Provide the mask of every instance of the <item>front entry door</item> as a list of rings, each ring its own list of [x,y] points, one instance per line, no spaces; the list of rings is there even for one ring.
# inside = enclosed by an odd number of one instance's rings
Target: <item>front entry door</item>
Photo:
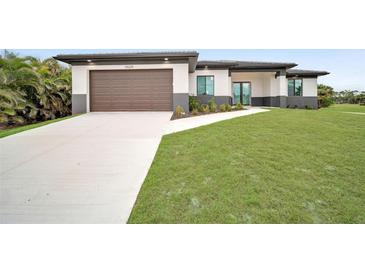
[[[249,82],[236,82],[232,84],[234,85],[233,86],[234,102],[235,104],[240,103],[244,105],[250,105],[251,103],[251,83]]]

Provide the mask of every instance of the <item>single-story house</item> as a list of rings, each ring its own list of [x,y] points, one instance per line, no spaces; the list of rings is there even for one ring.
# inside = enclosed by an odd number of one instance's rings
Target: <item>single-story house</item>
[[[81,113],[99,111],[172,111],[179,105],[183,107],[185,111],[189,111],[189,96],[194,96],[202,103],[207,103],[213,96],[218,105],[225,103],[232,104],[241,103],[245,105],[279,107],[317,108],[317,77],[328,74],[328,72],[324,71],[292,69],[298,65],[294,63],[235,61],[198,61],[198,52],[194,51],[184,52],[154,52],[95,54],[58,55],[53,58],[72,65],[72,113]]]

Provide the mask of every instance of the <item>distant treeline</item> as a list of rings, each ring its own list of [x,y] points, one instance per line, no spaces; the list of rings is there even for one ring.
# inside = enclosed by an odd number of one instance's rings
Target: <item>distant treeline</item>
[[[334,89],[330,86],[319,84],[318,87],[318,98],[319,106],[322,107],[327,107],[334,103],[339,104],[347,103],[350,104],[365,104],[365,91],[350,90],[346,90],[338,92],[334,91]]]
[[[348,103],[349,104],[365,104],[365,91],[349,90],[343,90],[345,91],[336,92],[334,93],[333,98],[334,102],[338,104]]]

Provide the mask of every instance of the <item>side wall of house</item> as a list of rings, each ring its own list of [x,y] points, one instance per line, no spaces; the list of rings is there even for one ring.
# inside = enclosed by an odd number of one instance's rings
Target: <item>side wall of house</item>
[[[303,96],[288,96],[288,81],[284,72],[279,75],[275,76],[276,73],[272,72],[232,72],[232,82],[251,82],[251,106],[265,106],[280,107],[284,108],[288,107],[309,108],[318,108],[317,97],[317,78],[303,78]]]
[[[189,74],[189,94],[196,97],[200,102],[205,104],[214,96],[206,95],[197,95],[197,76],[214,76],[214,94],[215,100],[218,105],[225,103],[231,103],[232,98],[231,85],[231,81],[228,69],[214,70],[205,69],[203,70],[197,70],[194,72]]]
[[[127,70],[150,69],[173,69],[173,109],[175,109],[177,105],[183,106],[185,110],[188,110],[189,82],[189,68],[187,63],[176,64],[176,63],[166,63],[162,64],[154,64],[132,65],[93,65],[93,64],[82,66],[72,66],[72,110],[73,114],[80,113],[90,112],[89,97],[89,72],[92,70]]]
[[[313,96],[317,97],[317,78],[303,78],[303,96],[309,97],[313,97]]]
[[[288,96],[287,99],[287,107],[309,108],[317,109],[318,108],[317,87],[317,78],[303,78],[303,96]]]

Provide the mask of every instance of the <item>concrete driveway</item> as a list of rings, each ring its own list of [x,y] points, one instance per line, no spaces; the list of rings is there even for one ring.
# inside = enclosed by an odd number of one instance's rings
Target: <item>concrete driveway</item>
[[[0,140],[0,223],[126,223],[138,193],[154,157],[164,130],[172,114],[171,112],[125,112],[121,113],[90,113],[4,138]]]

